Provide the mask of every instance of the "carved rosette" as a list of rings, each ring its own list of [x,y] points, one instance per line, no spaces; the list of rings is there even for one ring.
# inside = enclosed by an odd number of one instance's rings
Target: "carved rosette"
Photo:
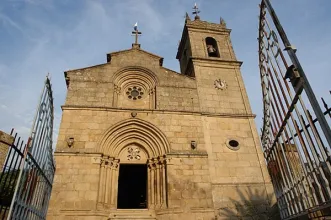
[[[141,151],[139,147],[128,147],[127,152],[128,153],[127,158],[130,161],[135,160],[139,160],[141,159],[140,152]]]

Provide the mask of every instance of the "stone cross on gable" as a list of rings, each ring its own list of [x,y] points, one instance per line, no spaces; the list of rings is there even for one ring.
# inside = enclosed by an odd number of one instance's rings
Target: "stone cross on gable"
[[[134,31],[132,31],[132,34],[135,35],[135,44],[138,44],[138,36],[142,34],[143,33],[138,31],[138,25],[136,21],[136,24],[134,26]]]

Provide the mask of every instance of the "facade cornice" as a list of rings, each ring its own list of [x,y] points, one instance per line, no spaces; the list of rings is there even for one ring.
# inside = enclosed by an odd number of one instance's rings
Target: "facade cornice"
[[[192,61],[197,62],[211,63],[216,63],[232,65],[241,67],[240,66],[244,63],[242,61],[232,60],[223,60],[219,58],[212,58],[196,57],[191,57]]]
[[[209,117],[231,118],[250,118],[254,119],[256,116],[255,114],[235,113],[212,113],[206,112],[184,111],[167,110],[153,109],[146,109],[124,108],[105,107],[99,106],[93,106],[71,105],[64,105],[60,107],[63,109],[61,110],[84,110],[99,111],[103,111],[124,112],[132,112],[134,111],[138,113],[140,112],[143,113],[149,113],[168,114],[172,114],[189,115],[193,115]]]

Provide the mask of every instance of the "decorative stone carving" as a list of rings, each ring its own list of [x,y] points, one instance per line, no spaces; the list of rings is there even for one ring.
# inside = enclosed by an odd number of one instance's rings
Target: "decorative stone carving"
[[[149,95],[151,95],[155,93],[155,88],[151,88],[149,91]]]
[[[126,93],[128,96],[128,98],[134,100],[141,99],[143,94],[144,94],[143,90],[142,88],[137,86],[132,86],[134,87],[129,87],[126,92]]]
[[[128,160],[139,160],[141,159],[140,152],[140,148],[138,147],[132,148],[134,147],[128,147],[127,152],[128,150],[128,154],[127,156]]]
[[[131,115],[133,118],[137,116],[137,112],[131,112]]]
[[[121,87],[115,84],[114,85],[114,89],[115,93],[120,94],[121,90]]]
[[[225,80],[224,80],[219,79],[215,80],[214,84],[216,89],[225,90],[227,88],[227,84]]]

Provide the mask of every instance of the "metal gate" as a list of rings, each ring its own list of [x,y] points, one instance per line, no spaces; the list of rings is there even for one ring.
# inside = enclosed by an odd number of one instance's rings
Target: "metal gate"
[[[0,218],[3,219],[46,219],[47,208],[51,193],[53,180],[55,169],[53,157],[52,143],[53,123],[53,99],[50,81],[47,77],[33,123],[31,134],[26,145],[15,135],[15,139],[8,152],[6,160],[0,174],[0,196],[1,200],[0,209]]]
[[[262,0],[260,7],[259,34],[259,64],[264,106],[264,113],[262,133],[261,138],[265,157],[274,187],[281,216],[284,219],[307,216],[311,218],[329,215],[331,203],[331,192],[330,188],[331,176],[330,154],[331,136],[330,126],[331,110],[323,99],[325,111],[322,111],[296,55],[296,50],[290,43],[271,5],[269,0]]]

